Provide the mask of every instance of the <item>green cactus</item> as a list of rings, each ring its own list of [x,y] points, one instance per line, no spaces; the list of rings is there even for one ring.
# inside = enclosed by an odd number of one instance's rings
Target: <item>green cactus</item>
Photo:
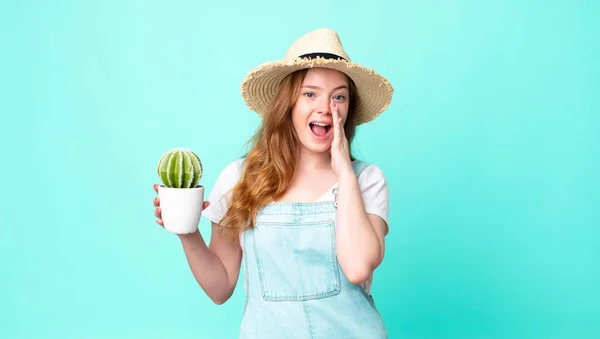
[[[202,164],[199,157],[193,152],[184,148],[177,148],[166,152],[160,158],[157,168],[158,175],[165,186],[171,188],[195,188],[203,174]]]

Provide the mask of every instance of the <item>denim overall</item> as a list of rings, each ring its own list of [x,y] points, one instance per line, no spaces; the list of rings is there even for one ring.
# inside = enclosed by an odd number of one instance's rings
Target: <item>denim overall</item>
[[[259,212],[255,227],[243,233],[243,261],[245,273],[245,284],[247,297],[240,330],[240,338],[278,339],[282,338],[315,339],[320,338],[335,339],[358,338],[372,339],[387,338],[387,333],[382,319],[371,298],[362,287],[349,282],[338,264],[335,245],[336,201],[296,203],[287,202],[271,203]],[[355,161],[352,165],[357,177],[365,167],[366,163]]]

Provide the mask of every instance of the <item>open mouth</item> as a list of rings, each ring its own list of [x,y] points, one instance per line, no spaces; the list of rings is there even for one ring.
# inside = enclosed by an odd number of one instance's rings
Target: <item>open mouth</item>
[[[332,126],[330,124],[318,122],[311,122],[309,125],[314,137],[318,139],[326,139],[329,135]]]

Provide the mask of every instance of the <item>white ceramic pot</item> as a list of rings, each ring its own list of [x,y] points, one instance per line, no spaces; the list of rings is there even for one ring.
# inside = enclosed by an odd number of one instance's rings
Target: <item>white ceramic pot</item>
[[[204,199],[204,186],[199,186],[192,188],[170,188],[163,185],[159,185],[158,190],[158,194],[160,201],[161,215],[164,227],[168,232],[176,234],[187,234],[194,233],[197,229],[200,221]]]

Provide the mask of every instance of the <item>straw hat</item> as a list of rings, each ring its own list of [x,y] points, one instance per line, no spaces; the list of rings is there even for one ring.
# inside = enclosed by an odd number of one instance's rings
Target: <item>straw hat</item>
[[[260,65],[248,73],[242,82],[241,87],[242,96],[249,108],[263,117],[272,99],[276,94],[283,79],[288,75],[298,70],[316,67],[321,67],[333,69],[343,72],[353,80],[357,88],[359,103],[356,112],[357,125],[372,121],[390,105],[393,92],[393,88],[387,79],[377,73],[373,70],[352,61],[344,50],[338,35],[333,29],[318,29],[302,36],[290,46],[283,60],[267,62]]]

